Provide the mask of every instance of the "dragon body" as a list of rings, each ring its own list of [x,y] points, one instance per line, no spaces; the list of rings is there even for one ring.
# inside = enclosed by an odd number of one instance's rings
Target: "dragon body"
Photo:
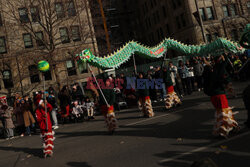
[[[137,42],[133,41],[129,42],[118,50],[112,54],[104,57],[100,57],[93,55],[89,49],[84,50],[81,54],[76,55],[76,59],[80,65],[82,62],[86,62],[93,66],[100,68],[118,68],[122,64],[129,60],[133,54],[139,54],[147,58],[158,58],[163,57],[164,53],[171,49],[179,52],[186,55],[195,56],[203,56],[208,54],[217,55],[225,52],[225,51],[233,53],[242,53],[246,50],[242,47],[248,48],[250,43],[249,39],[250,33],[250,24],[248,24],[241,38],[240,44],[223,38],[219,38],[211,43],[202,45],[188,45],[184,44],[172,39],[166,39],[162,41],[159,45],[152,47],[145,46]]]

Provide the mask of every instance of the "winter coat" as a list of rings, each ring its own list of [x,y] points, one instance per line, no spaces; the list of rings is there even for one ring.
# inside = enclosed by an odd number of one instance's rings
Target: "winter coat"
[[[16,125],[19,126],[23,126],[24,124],[23,112],[22,112],[20,104],[16,104],[18,105],[15,105],[14,112],[13,110],[15,117],[16,115]]]
[[[73,101],[78,100],[82,101],[83,97],[83,94],[81,89],[79,85],[76,90],[77,91],[72,91],[72,95],[71,93],[72,99]]]
[[[46,117],[45,108],[42,108],[40,105],[36,110],[37,121],[41,130],[41,131],[45,131],[46,129]],[[52,129],[52,125],[50,116],[49,112],[51,112],[53,108],[52,107],[48,102],[47,104],[47,116],[48,130],[51,131]]]
[[[61,107],[65,107],[69,105],[71,101],[70,99],[70,95],[69,97],[68,93],[62,92],[59,94],[60,106]]]
[[[195,64],[194,69],[194,75],[197,76],[202,76],[204,69],[204,68],[200,63],[196,63],[198,64]]]
[[[114,104],[115,102],[115,93],[113,89],[102,89],[104,95],[107,101],[110,106]],[[100,100],[99,98],[100,105],[106,105],[106,103],[102,95],[101,94],[101,93],[99,93],[100,95],[99,96]]]
[[[221,95],[221,94],[225,94],[225,85],[227,85],[230,81],[230,79],[225,67],[226,67],[226,63],[224,62],[220,62],[222,63],[217,63],[212,70],[212,68],[208,66],[205,67],[204,75],[204,93],[210,96]]]
[[[163,82],[164,82],[166,87],[173,86],[173,81],[172,80],[170,71],[169,70],[163,73]]]
[[[12,107],[8,107],[4,112],[3,116],[5,120],[5,128],[11,129],[15,128],[15,127],[12,120],[12,114],[13,108]]]
[[[21,109],[23,113],[24,124],[26,128],[27,127],[28,127],[35,123],[35,120],[29,109],[30,109],[30,105],[26,102],[27,103],[22,104]]]
[[[53,108],[57,108],[57,106],[56,99],[54,95],[49,95],[48,99],[47,97],[48,103],[50,103],[51,104]]]
[[[136,89],[137,96],[138,98],[142,97],[146,97],[149,96],[149,90],[146,83],[145,81],[142,88],[144,89],[138,89],[139,85],[137,85],[137,91]]]

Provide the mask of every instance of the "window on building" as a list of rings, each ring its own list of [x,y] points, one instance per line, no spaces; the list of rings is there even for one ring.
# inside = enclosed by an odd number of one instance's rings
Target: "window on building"
[[[179,7],[182,6],[182,0],[177,0],[177,3]]]
[[[228,17],[229,16],[229,12],[228,7],[227,5],[223,5],[222,7],[223,9],[224,17]]]
[[[2,74],[3,78],[4,86],[6,89],[13,88],[14,86],[12,78],[12,74],[10,70],[4,70]]]
[[[206,38],[208,42],[212,42],[212,38],[211,34],[206,34]]]
[[[19,15],[21,23],[28,23],[29,21],[28,12],[27,8],[19,8],[18,11],[19,11]]]
[[[145,2],[145,9],[147,13],[148,11],[148,9],[147,2]]]
[[[60,2],[59,2],[55,4],[55,8],[57,16],[57,18],[62,18],[66,15],[64,15],[64,11],[63,4]]]
[[[38,7],[31,7],[30,9],[32,20],[32,22],[39,22],[40,21],[40,17]]]
[[[159,12],[157,10],[156,15],[157,20],[159,23],[160,19]]]
[[[250,13],[250,1],[248,2],[247,3],[247,8],[249,15]]]
[[[76,11],[75,6],[73,1],[71,1],[67,3],[67,8],[68,16],[76,16]]]
[[[162,6],[163,16],[166,17],[167,15],[166,9],[165,6]]]
[[[213,39],[216,40],[219,36],[219,32],[218,34],[217,32],[213,34]]]
[[[236,29],[233,29],[231,32],[231,36],[232,40],[237,41],[238,41],[239,38],[238,33]]]
[[[181,27],[181,25],[180,20],[178,15],[176,18],[176,20],[177,28],[180,29]]]
[[[185,27],[186,25],[186,21],[184,13],[182,15],[181,13],[181,18],[182,26]]]
[[[45,45],[44,42],[43,32],[37,32],[35,33],[36,37],[36,40],[37,46],[44,46]]]
[[[73,26],[71,27],[72,35],[72,40],[75,41],[80,41],[81,39],[79,28],[79,26]]]
[[[205,12],[204,8],[200,8],[199,10],[201,17],[203,21],[206,21]]]
[[[156,0],[153,0],[155,7],[157,4]]]
[[[32,65],[27,68],[29,68],[29,72],[30,78],[31,83],[36,83],[40,82],[39,71],[36,65]]]
[[[66,65],[68,74],[68,76],[72,76],[77,74],[74,62],[71,60],[70,61],[66,61]]]
[[[166,29],[167,35],[170,35],[171,31],[170,33],[170,29],[169,24],[166,24]]]
[[[154,5],[153,0],[149,1],[151,2],[151,7],[155,6]]]
[[[45,80],[47,81],[52,80],[51,71],[50,70],[45,72],[44,71]]]
[[[161,41],[163,37],[164,39],[164,34],[162,28],[159,28],[157,31],[159,41],[160,39]]]
[[[151,41],[151,44],[154,44],[155,43],[154,34],[155,33],[151,33],[150,37]]]
[[[6,37],[0,37],[0,54],[8,53],[7,52],[6,43],[5,38]]]
[[[0,26],[3,26],[2,16],[0,12]]]
[[[235,4],[231,4],[230,7],[231,16],[236,16],[237,15],[237,11],[236,6]]]
[[[176,9],[177,8],[176,4],[176,0],[172,0],[172,5],[173,9]]]
[[[31,34],[27,33],[28,34],[23,34],[23,36],[24,44],[25,48],[32,48],[33,46],[33,44]]]
[[[214,20],[214,16],[212,7],[208,7],[206,8],[207,14],[207,19],[210,20]]]
[[[150,28],[152,26],[151,22],[151,18],[149,16],[148,20],[149,26]]]
[[[70,41],[67,28],[64,27],[59,29],[61,38],[61,42],[64,44],[65,43],[69,43]]]

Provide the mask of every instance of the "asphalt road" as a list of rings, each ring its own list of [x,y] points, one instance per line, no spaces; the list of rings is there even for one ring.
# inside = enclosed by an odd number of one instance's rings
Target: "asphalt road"
[[[229,104],[235,107],[234,111],[240,112],[235,116],[242,128],[240,133],[225,140],[217,139],[212,136],[212,131],[215,111],[210,103],[209,98],[201,93],[196,92],[192,95],[184,98],[183,105],[169,111],[165,111],[163,103],[154,104],[156,117],[147,119],[141,117],[142,115],[136,108],[123,111],[117,114],[120,126],[117,132],[114,136],[109,136],[106,130],[103,117],[99,117],[94,121],[60,126],[60,129],[56,130],[56,137],[54,154],[53,158],[45,159],[42,158],[41,140],[38,134],[30,137],[19,138],[9,141],[0,141],[0,167],[97,167],[154,167],[158,166],[179,167],[189,167],[194,161],[209,157],[216,162],[219,167],[233,167],[238,166],[245,167],[249,167],[250,161],[250,146],[248,142],[250,139],[250,131],[243,126],[246,116],[246,112],[241,98],[230,99]]]

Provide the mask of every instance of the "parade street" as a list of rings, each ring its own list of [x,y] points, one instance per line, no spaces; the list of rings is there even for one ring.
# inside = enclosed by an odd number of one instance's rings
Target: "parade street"
[[[209,157],[215,161],[219,167],[233,167],[238,166],[245,167],[250,165],[250,146],[248,143],[250,140],[250,131],[245,128],[243,124],[246,118],[246,112],[241,97],[233,99],[229,99],[229,105],[235,107],[233,111],[240,111],[235,117],[239,122],[242,129],[240,133],[231,137],[227,140],[214,138],[212,132],[215,111],[208,97],[201,92],[195,92],[190,96],[186,96],[182,106],[166,111],[163,103],[153,104],[156,116],[152,118],[143,118],[137,108],[123,110],[116,114],[119,122],[119,128],[113,136],[108,135],[102,116],[98,116],[94,121],[72,124],[61,125],[60,129],[56,130],[56,135],[54,157],[44,160],[41,148],[41,139],[36,135],[7,141],[3,140],[0,143],[0,167],[50,167],[54,166],[61,167],[102,167],[106,166],[113,167],[153,167],[157,166],[180,167],[189,167],[194,161]],[[243,83],[241,87],[236,89],[239,93],[247,83]]]

